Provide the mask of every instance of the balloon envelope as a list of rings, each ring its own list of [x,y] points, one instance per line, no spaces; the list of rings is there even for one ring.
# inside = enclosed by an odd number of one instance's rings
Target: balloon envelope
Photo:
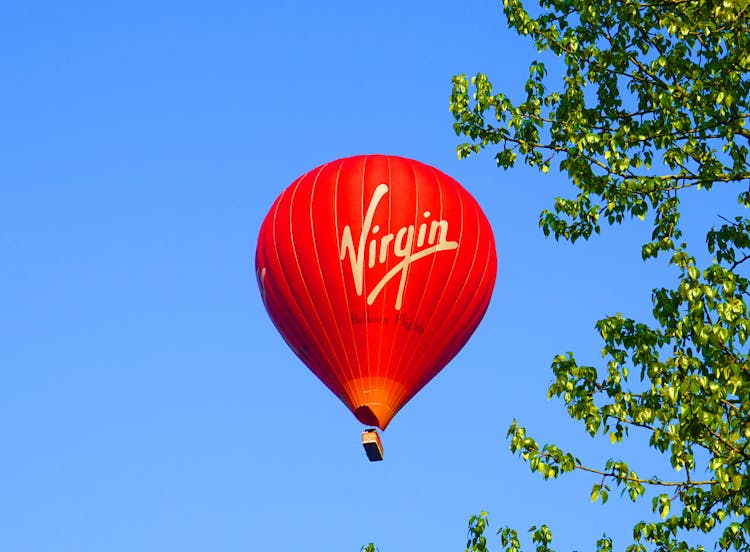
[[[492,228],[475,200],[458,182],[432,167],[416,161],[394,156],[364,155],[337,160],[321,166],[299,177],[277,198],[261,227],[256,254],[256,270],[261,294],[268,313],[289,346],[308,367],[364,424],[384,429],[398,410],[443,368],[468,341],[488,307],[496,276],[497,262]]]

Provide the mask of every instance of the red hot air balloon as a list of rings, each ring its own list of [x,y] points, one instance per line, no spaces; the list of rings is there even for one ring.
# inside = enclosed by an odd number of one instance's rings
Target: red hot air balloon
[[[434,168],[414,160],[384,155],[362,155],[329,162],[299,177],[275,201],[261,227],[256,254],[256,270],[262,297],[269,315],[291,349],[364,425],[385,429],[395,414],[459,352],[476,328],[488,307],[496,276],[497,260],[491,226],[475,200],[458,182]]]

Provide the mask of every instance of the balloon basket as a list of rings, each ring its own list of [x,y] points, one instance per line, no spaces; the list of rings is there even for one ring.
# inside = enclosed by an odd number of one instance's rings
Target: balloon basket
[[[383,452],[383,447],[378,433],[376,429],[366,429],[362,434],[362,443],[368,458],[371,462],[378,461],[382,461],[384,457]]]

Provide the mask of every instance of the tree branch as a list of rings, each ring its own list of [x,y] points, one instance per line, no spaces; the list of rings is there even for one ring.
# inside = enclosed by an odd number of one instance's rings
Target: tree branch
[[[716,484],[718,481],[714,479],[710,480],[697,481],[689,480],[677,482],[667,481],[663,481],[657,478],[645,479],[619,474],[613,471],[606,472],[581,465],[576,465],[575,468],[584,471],[600,475],[605,478],[613,478],[618,480],[658,486],[673,487],[690,487],[712,485]]]

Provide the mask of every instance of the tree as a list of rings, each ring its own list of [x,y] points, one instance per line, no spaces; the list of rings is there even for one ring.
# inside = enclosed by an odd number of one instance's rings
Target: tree
[[[542,62],[531,63],[524,102],[514,104],[506,94],[495,92],[486,74],[454,76],[451,103],[455,132],[469,140],[458,147],[459,158],[493,149],[498,166],[508,170],[520,159],[546,174],[554,166],[573,183],[574,197],[557,199],[552,208],[541,213],[539,223],[544,234],[572,242],[598,234],[603,225],[616,225],[635,216],[652,224],[652,239],[642,246],[642,259],[669,262],[677,274],[674,287],[652,290],[653,321],[637,321],[618,314],[595,322],[604,344],[602,366],[579,366],[573,354],[558,355],[551,363],[555,378],[548,393],[563,400],[571,418],[583,424],[590,435],[620,442],[632,432],[647,432],[649,446],[663,454],[665,477],[645,477],[622,459],[611,459],[603,466],[593,468],[554,444],[539,445],[516,420],[509,429],[510,448],[546,479],[579,469],[598,474],[590,498],[604,502],[615,487],[635,501],[649,496],[658,522],[640,522],[633,528],[633,542],[626,550],[698,550],[688,542],[697,533],[707,534],[719,550],[750,550],[750,364],[748,360],[748,279],[745,275],[750,257],[750,219],[744,216],[718,219],[706,236],[706,251],[689,250],[681,240],[680,199],[689,191],[731,187],[743,208],[750,206],[748,147],[750,140],[750,10],[747,0],[585,0],[540,0],[541,15],[531,16],[519,0],[503,0],[508,26],[533,40],[538,50],[564,65],[560,83],[551,78]],[[467,551],[487,550],[485,513],[471,518]],[[517,531],[506,527],[500,531],[500,543],[507,552],[521,550]],[[537,550],[548,550],[552,539],[548,526],[530,530]],[[596,550],[611,550],[612,542],[605,537],[596,543]]]

